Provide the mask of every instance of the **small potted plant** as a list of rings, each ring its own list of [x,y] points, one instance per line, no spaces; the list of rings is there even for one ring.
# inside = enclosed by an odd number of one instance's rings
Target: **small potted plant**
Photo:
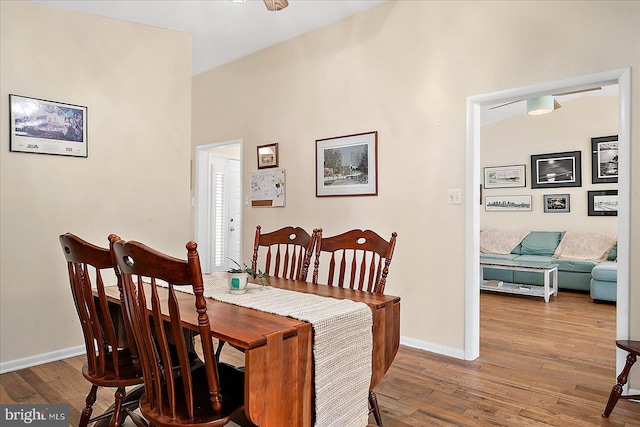
[[[259,278],[260,284],[264,286],[266,280],[266,285],[269,285],[269,275],[259,270],[254,270],[245,264],[241,266],[237,261],[230,259],[237,267],[228,270],[229,275],[228,282],[229,289],[232,294],[242,294],[246,292],[248,281],[250,276],[254,279]]]

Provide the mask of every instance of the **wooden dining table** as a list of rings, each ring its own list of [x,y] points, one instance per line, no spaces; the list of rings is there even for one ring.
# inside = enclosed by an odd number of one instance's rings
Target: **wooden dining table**
[[[311,324],[304,321],[268,313],[207,298],[207,307],[212,337],[225,341],[245,353],[245,413],[250,421],[261,427],[276,427],[289,426],[312,427],[314,416],[313,359],[312,355],[313,335]],[[371,390],[379,383],[391,365],[399,347],[400,297],[374,294],[360,291],[271,277],[269,286],[327,297],[350,300],[367,304],[372,312],[372,334],[373,340]],[[198,332],[198,324],[193,295],[177,292],[184,328]],[[106,288],[107,297],[114,303],[119,303],[119,294],[116,286]],[[166,306],[167,288],[158,288],[162,306]],[[213,273],[214,276],[226,277],[226,273]]]

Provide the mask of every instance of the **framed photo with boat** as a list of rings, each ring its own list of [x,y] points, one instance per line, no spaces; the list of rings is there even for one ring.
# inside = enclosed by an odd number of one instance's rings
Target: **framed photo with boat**
[[[566,152],[534,155],[531,156],[531,188],[581,187],[581,151]]]

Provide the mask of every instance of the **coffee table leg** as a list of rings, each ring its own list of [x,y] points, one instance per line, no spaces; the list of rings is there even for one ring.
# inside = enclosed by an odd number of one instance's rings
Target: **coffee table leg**
[[[557,267],[554,271],[554,279],[553,283],[554,291],[554,296],[557,297],[558,293],[558,275],[559,273]]]
[[[545,302],[549,302],[549,295],[550,297],[549,287],[550,277],[549,279],[550,271],[547,269],[545,269],[544,274],[544,296]]]

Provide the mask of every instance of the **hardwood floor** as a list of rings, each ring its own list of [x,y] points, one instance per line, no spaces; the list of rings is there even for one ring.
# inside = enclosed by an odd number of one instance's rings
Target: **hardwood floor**
[[[468,362],[402,346],[390,370],[376,389],[385,427],[428,426],[640,426],[640,403],[620,400],[609,419],[602,419],[601,414],[615,380],[615,305],[594,303],[584,294],[561,292],[546,305],[541,299],[485,293],[481,297],[481,357],[477,360]],[[0,375],[0,403],[70,403],[70,425],[76,426],[89,388],[80,371],[85,357],[76,357]],[[112,390],[100,390],[93,414],[101,413],[112,401]],[[242,361],[241,354],[226,346],[222,357],[231,362]]]

